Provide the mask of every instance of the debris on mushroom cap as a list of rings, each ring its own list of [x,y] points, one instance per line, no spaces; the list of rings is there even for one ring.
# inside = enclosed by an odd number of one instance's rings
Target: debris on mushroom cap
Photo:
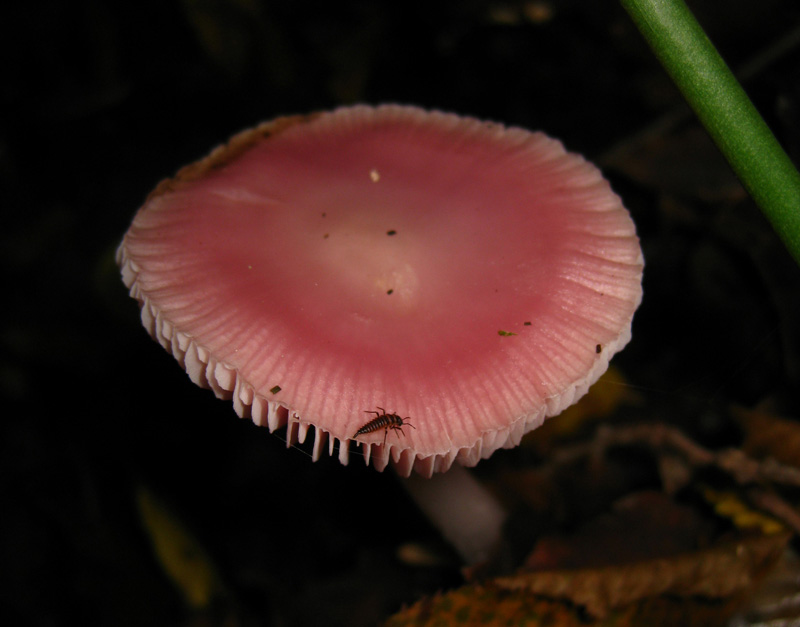
[[[175,356],[197,384],[212,388],[218,396],[232,398],[237,413],[273,430],[288,424],[287,441],[303,441],[310,426],[314,427],[313,457],[340,441],[339,459],[347,464],[350,441],[358,430],[381,413],[410,421],[414,429],[382,428],[358,437],[365,458],[381,470],[391,461],[401,475],[445,471],[454,461],[471,466],[501,447],[514,447],[523,435],[577,400],[606,369],[610,358],[629,341],[632,317],[641,299],[642,254],[631,218],[597,168],[544,134],[408,106],[346,107],[327,113],[281,118],[244,132],[157,187],[135,217],[117,252],[123,279],[141,305],[145,328]]]

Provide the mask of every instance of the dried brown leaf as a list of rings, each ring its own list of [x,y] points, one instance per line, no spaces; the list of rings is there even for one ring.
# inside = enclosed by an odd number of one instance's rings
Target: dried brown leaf
[[[458,589],[423,600],[397,613],[385,623],[385,627],[399,627],[406,626],[425,627],[457,625],[511,625],[522,627],[534,627],[540,625],[554,625],[569,626],[582,624],[578,612],[565,604],[534,596],[523,591],[511,591],[501,589],[491,584],[465,586]]]
[[[739,421],[745,433],[745,439],[742,447],[745,452],[754,457],[762,458],[770,457],[786,465],[800,467],[800,421],[775,416],[764,412],[747,410],[741,408],[734,410],[734,415]]]
[[[498,578],[493,582],[503,590],[524,590],[537,595],[567,600],[586,609],[589,614],[598,618],[606,617],[612,609],[623,607],[647,598],[668,595],[722,600],[747,590],[774,564],[789,541],[789,532],[720,543],[710,548],[669,558],[662,558],[601,568],[530,573],[523,572],[513,576]]]
[[[540,537],[525,564],[525,570],[532,571],[597,568],[624,563],[631,563],[688,552],[709,544],[713,525],[692,508],[678,504],[662,493],[648,490],[631,494],[617,501],[611,511],[596,516],[584,524],[573,534],[551,534]]]

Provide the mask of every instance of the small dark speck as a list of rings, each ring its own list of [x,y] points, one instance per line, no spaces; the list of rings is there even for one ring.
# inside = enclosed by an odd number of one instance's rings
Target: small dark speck
[[[392,294],[394,290],[393,289],[389,289],[388,291],[387,289],[387,295],[391,295]]]
[[[321,214],[323,218],[326,217],[326,213],[324,212]]]
[[[602,352],[602,346],[601,344],[597,344],[595,348],[596,353],[599,354]]]
[[[524,326],[531,326],[532,324],[533,323],[529,321],[525,321],[524,324]]]
[[[324,240],[325,239],[329,238],[329,234],[327,233],[326,232],[323,236]]]
[[[515,333],[511,332],[502,330],[498,330],[498,335],[504,337],[518,335]]]
[[[272,394],[276,394],[281,391],[282,388],[281,387],[276,385],[270,389],[270,391]]]
[[[396,230],[389,230],[388,232],[387,230],[387,235],[392,236],[396,234]]]

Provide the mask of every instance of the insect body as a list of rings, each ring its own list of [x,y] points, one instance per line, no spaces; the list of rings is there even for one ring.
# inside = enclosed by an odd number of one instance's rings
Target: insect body
[[[352,439],[354,439],[361,435],[372,433],[380,429],[384,429],[384,447],[386,442],[386,438],[390,429],[398,431],[404,435],[403,428],[405,426],[416,428],[408,421],[409,417],[403,418],[396,414],[387,414],[385,409],[378,407],[376,408],[381,411],[365,411],[365,413],[375,414],[376,417],[371,420],[358,429]]]

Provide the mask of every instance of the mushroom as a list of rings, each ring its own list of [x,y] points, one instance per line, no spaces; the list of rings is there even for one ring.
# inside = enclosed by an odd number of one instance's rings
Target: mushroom
[[[642,255],[632,219],[597,168],[544,134],[408,106],[349,106],[332,112],[280,118],[244,132],[156,187],[135,217],[117,252],[124,282],[141,305],[143,325],[182,364],[194,382],[232,400],[237,413],[273,430],[286,426],[288,443],[303,442],[312,426],[314,460],[327,448],[346,464],[355,438],[367,462],[382,470],[390,463],[402,478],[415,471],[425,479],[458,464],[472,466],[498,449],[516,446],[523,435],[577,400],[606,369],[610,358],[629,341],[632,317],[641,299]],[[486,548],[466,549],[475,560]]]

